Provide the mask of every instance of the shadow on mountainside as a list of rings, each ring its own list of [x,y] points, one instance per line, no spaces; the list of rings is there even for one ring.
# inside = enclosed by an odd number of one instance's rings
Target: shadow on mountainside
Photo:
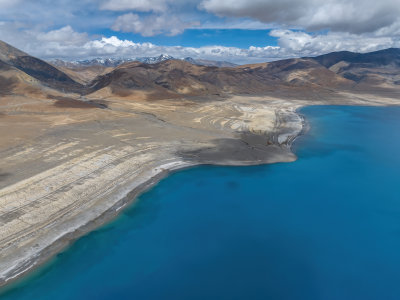
[[[3,96],[9,95],[12,94],[13,89],[15,88],[18,82],[18,80],[17,79],[13,77],[9,78],[3,77],[5,76],[0,76],[0,95]]]

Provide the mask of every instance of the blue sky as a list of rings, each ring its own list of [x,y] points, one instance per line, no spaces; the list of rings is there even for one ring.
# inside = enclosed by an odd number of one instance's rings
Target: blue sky
[[[154,56],[163,53],[179,58],[188,57],[231,61],[238,63],[247,63],[267,61],[291,57],[312,56],[335,51],[346,50],[360,52],[365,52],[392,47],[400,47],[400,0],[198,0],[0,0],[0,39],[36,56],[46,59],[59,58],[69,60],[97,57],[131,57]]]
[[[278,45],[278,39],[269,35],[270,29],[256,29],[252,30],[246,29],[187,29],[181,34],[173,36],[162,35],[158,35],[151,37],[144,37],[139,34],[115,32],[109,29],[105,28],[94,33],[101,35],[110,36],[114,35],[121,39],[126,39],[135,41],[139,43],[148,42],[168,46],[174,46],[178,45],[186,47],[195,47],[219,45],[229,47],[247,48],[251,46],[264,47],[265,45],[276,46]]]

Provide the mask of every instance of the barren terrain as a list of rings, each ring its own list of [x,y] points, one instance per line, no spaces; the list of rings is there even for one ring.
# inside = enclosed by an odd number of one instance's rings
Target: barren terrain
[[[302,59],[228,68],[196,66],[187,62],[169,61],[151,66],[135,62],[109,70],[100,68],[60,70],[0,43],[0,114],[0,285],[24,273],[50,257],[71,241],[113,217],[141,191],[172,170],[202,164],[243,165],[293,161],[297,158],[290,150],[290,145],[303,129],[303,118],[295,111],[305,105],[351,104],[356,105],[399,105],[398,67],[392,63],[378,69],[358,64],[352,69],[348,69],[350,64],[333,58],[321,60],[326,66],[310,59]],[[360,74],[364,76],[355,81],[351,78]]]

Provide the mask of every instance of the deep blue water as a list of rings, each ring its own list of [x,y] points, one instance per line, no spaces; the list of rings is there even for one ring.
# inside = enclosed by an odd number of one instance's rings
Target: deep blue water
[[[249,167],[220,167],[204,166],[177,172],[162,181],[155,187],[141,196],[137,204],[127,209],[117,220],[82,238],[40,270],[7,290],[0,298],[16,300],[23,299],[215,299],[363,299],[400,299],[400,107],[393,108],[316,106],[302,109],[311,125],[311,130],[296,141],[295,150],[299,157],[297,162]]]

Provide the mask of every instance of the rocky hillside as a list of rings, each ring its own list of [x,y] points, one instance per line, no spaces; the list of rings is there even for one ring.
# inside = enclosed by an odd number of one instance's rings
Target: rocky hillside
[[[150,100],[189,97],[205,97],[237,95],[278,95],[282,98],[310,99],[317,98],[321,95],[348,92],[388,93],[395,94],[400,92],[400,49],[389,49],[363,54],[348,52],[336,52],[312,58],[297,58],[257,64],[238,66],[214,66],[204,65],[192,59],[178,60],[165,56],[159,57],[155,60],[141,62],[137,61],[123,63],[114,68],[101,65],[64,65],[56,67],[29,55],[5,43],[0,42],[0,76],[4,77],[1,87],[4,92],[11,93],[16,80],[23,80],[27,84],[41,85],[63,92],[73,92],[83,95],[91,95],[96,98],[117,97]]]
[[[0,61],[3,66],[6,65],[10,68],[16,69],[26,74],[35,79],[45,86],[68,92],[78,92],[82,90],[83,86],[72,79],[62,71],[44,61],[29,55],[19,50],[4,42],[0,41]]]

